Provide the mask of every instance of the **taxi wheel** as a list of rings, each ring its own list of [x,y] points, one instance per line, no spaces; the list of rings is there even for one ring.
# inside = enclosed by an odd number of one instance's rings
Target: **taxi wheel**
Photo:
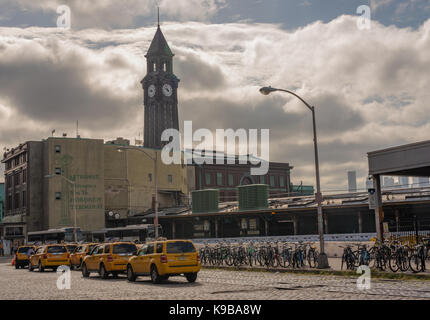
[[[190,273],[185,275],[188,282],[192,283],[196,281],[197,277],[197,273]]]
[[[39,272],[44,272],[44,267],[42,267],[42,265],[40,261],[39,260],[38,269]]]
[[[135,282],[136,278],[137,278],[130,264],[129,266],[128,264],[127,269],[127,275],[128,281],[133,282]]]
[[[154,264],[151,268],[151,279],[154,284],[157,284],[161,282],[161,277],[160,277],[156,266]]]
[[[101,264],[100,267],[99,273],[101,278],[103,279],[107,279],[108,277],[108,273],[106,271],[104,264]]]
[[[19,264],[15,263],[15,269],[19,269]]]
[[[87,278],[88,276],[89,278],[90,273],[88,271],[85,263],[83,263],[82,268],[82,273],[83,277]]]
[[[31,263],[29,263],[29,271],[32,272],[33,271],[33,267]]]

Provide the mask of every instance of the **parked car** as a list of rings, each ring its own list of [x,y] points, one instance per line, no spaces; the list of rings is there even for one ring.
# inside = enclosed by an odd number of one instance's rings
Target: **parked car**
[[[55,270],[62,265],[69,265],[70,261],[69,254],[65,245],[59,244],[51,244],[49,245],[41,246],[36,250],[35,254],[30,257],[29,271],[33,271],[36,267],[39,272],[43,272],[47,268],[51,268]]]
[[[159,283],[166,280],[171,276],[175,276],[184,275],[189,282],[195,282],[201,266],[200,261],[200,257],[193,242],[188,240],[169,240],[165,241],[157,241],[146,244],[138,251],[137,255],[130,258],[127,265],[127,277],[129,281],[134,282],[138,276],[145,276],[150,275],[153,283]]]
[[[98,272],[101,278],[106,279],[111,273],[115,278],[121,273],[125,273],[127,264],[130,257],[137,253],[137,249],[136,244],[129,242],[116,242],[112,243],[108,243],[99,245],[94,248],[91,253],[84,257],[82,264],[82,273],[83,277],[89,277],[91,272]]]
[[[73,270],[76,266],[76,268],[80,268],[82,264],[82,262],[84,258],[92,249],[98,245],[98,243],[87,243],[89,244],[84,244],[80,245],[75,249],[73,253],[70,254],[70,268]]]
[[[29,245],[25,246],[21,246],[17,249],[15,257],[15,267],[16,269],[23,268],[28,265],[29,265],[29,260],[30,258],[29,253],[35,253],[36,249],[38,249],[34,246]]]

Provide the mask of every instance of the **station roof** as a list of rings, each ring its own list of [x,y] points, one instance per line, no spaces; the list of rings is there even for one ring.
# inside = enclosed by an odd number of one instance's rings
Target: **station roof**
[[[413,176],[424,177],[430,176],[430,140],[376,151],[368,152],[369,175]]]

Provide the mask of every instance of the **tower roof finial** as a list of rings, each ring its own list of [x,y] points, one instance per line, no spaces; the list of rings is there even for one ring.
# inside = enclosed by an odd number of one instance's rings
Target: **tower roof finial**
[[[159,11],[160,13],[159,7],[157,4],[158,14],[158,28],[160,25],[160,14]]]

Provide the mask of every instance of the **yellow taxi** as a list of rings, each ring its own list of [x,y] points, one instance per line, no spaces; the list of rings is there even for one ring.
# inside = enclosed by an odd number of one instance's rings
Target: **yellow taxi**
[[[127,264],[129,260],[129,258],[137,253],[137,245],[131,242],[116,242],[114,243],[108,243],[99,245],[93,248],[93,249],[88,255],[83,258],[82,267],[82,273],[83,277],[89,277],[91,272],[98,272],[101,278],[106,279],[111,273],[115,278],[121,273],[125,273]]]
[[[70,255],[71,254],[75,251],[74,250],[78,247],[78,244],[76,243],[66,243],[63,245],[65,245]]]
[[[188,240],[168,240],[151,242],[146,244],[138,251],[137,255],[130,258],[127,267],[127,277],[129,281],[134,282],[138,276],[150,275],[153,283],[159,283],[166,280],[171,276],[175,276],[184,275],[189,282],[195,282],[201,266],[200,257],[193,242]]]
[[[29,271],[33,271],[36,267],[39,272],[44,272],[45,268],[51,268],[55,270],[62,265],[69,265],[70,260],[69,258],[69,254],[65,245],[61,244],[50,244],[39,247],[36,251],[35,254],[30,257]]]
[[[70,268],[73,269],[76,267],[81,267],[83,259],[94,247],[98,245],[97,243],[90,243],[88,244],[84,244],[77,246],[77,248],[70,255]]]
[[[21,246],[17,249],[15,257],[15,267],[16,269],[23,268],[28,265],[29,265],[29,259],[32,254],[36,251],[37,247],[35,246],[29,245],[25,245],[27,246]]]

